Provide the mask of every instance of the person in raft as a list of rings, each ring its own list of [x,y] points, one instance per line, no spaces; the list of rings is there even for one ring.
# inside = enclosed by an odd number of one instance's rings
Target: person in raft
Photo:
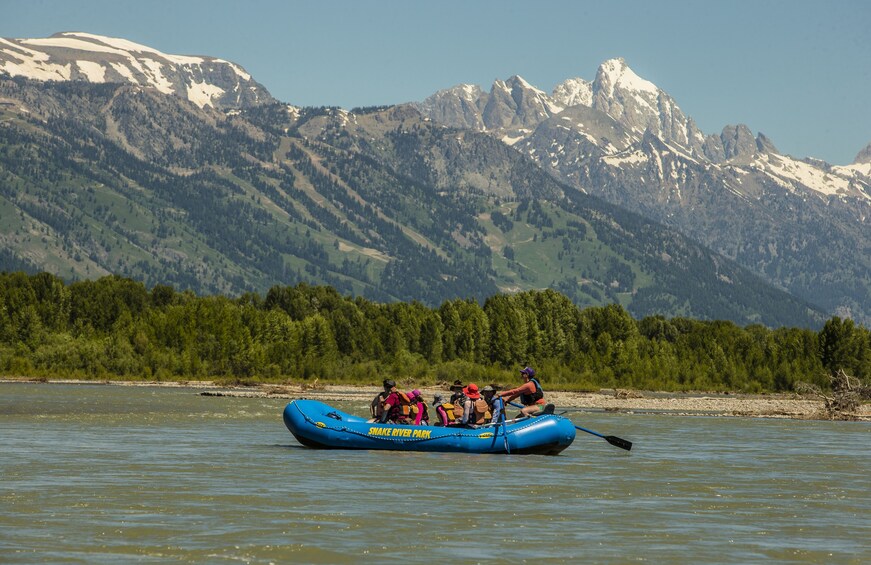
[[[460,379],[454,381],[453,385],[450,386],[451,396],[449,402],[450,404],[457,405],[459,399],[463,396],[463,392],[464,386]]]
[[[429,425],[428,409],[421,392],[419,389],[415,389],[408,393],[408,397],[412,406],[411,415],[414,420],[410,422],[414,425]]]
[[[384,411],[384,405],[391,392],[391,390],[395,388],[396,384],[393,380],[388,379],[384,379],[383,384],[383,390],[374,398],[370,404],[370,410],[372,417],[372,422],[380,422]]]
[[[400,395],[393,380],[386,379],[383,384],[386,393],[388,394],[381,405],[381,413],[378,421],[381,423],[399,423],[402,416],[401,404],[400,399]]]
[[[519,387],[499,393],[500,397],[507,403],[518,397],[523,405],[519,416],[536,416],[546,413],[553,413],[553,407],[545,402],[544,397],[543,390],[539,382],[535,377],[535,370],[527,366],[519,372],[524,380],[524,384]]]
[[[454,404],[454,413],[456,418],[455,425],[467,426],[475,423],[475,412],[474,403],[481,397],[476,383],[471,383],[462,389],[462,394]]]
[[[451,422],[450,416],[444,406],[444,396],[440,393],[436,393],[434,396],[432,405],[436,415],[435,426],[448,426]],[[453,413],[453,409],[451,409],[451,417]]]
[[[504,401],[500,396],[495,394],[498,388],[494,385],[486,385],[482,391],[483,398],[488,404],[490,416],[489,422],[496,423],[501,423],[504,415]]]

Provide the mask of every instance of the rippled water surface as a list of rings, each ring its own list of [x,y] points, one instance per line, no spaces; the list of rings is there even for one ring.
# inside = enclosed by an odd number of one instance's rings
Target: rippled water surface
[[[81,385],[0,384],[0,563],[243,562],[259,563],[466,562],[554,562],[757,563],[762,562],[871,563],[871,424],[591,413],[571,414],[576,425],[635,442],[630,454],[580,430],[574,444],[558,457],[476,455],[313,450],[301,447],[283,426],[281,412],[287,401],[199,396],[195,390]],[[338,403],[342,410],[364,414],[364,404]]]

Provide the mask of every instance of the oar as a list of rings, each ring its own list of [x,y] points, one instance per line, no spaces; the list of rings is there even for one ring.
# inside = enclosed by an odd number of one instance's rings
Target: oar
[[[501,412],[501,424],[503,435],[504,445],[507,454],[511,454],[508,441],[507,432],[507,427],[505,415],[504,402],[503,404],[503,408]]]
[[[631,450],[632,442],[615,436],[607,436],[585,428],[575,425],[574,427],[579,430],[604,439],[609,443],[617,447],[628,451]],[[525,407],[523,406],[509,401],[510,405],[521,409]]]

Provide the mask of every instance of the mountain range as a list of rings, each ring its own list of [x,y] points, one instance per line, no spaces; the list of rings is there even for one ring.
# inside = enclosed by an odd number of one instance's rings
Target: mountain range
[[[495,81],[489,93],[467,84],[440,91],[416,106],[426,116],[449,127],[468,128],[494,135],[530,158],[559,180],[669,226],[759,274],[768,281],[831,312],[868,322],[871,308],[871,144],[858,154],[853,165],[836,166],[814,159],[799,159],[779,153],[772,140],[761,133],[754,135],[745,124],[728,125],[718,134],[704,135],[669,95],[633,72],[622,58],[603,62],[592,83],[576,77],[560,84],[548,95],[517,76]]]
[[[48,270],[71,279],[115,273],[202,292],[241,293],[297,282],[321,283],[380,300],[420,300],[431,305],[455,296],[481,299],[496,292],[552,286],[582,305],[620,302],[636,316],[658,314],[727,319],[742,323],[814,326],[834,312],[866,323],[871,315],[868,238],[870,147],[848,168],[780,155],[771,141],[743,126],[729,126],[719,135],[704,135],[667,94],[634,74],[621,59],[604,62],[593,82],[571,78],[547,94],[518,77],[495,82],[489,93],[468,84],[442,91],[420,103],[366,109],[300,108],[277,101],[239,65],[213,58],[169,55],[129,41],[81,33],[64,33],[42,39],[0,39],[0,269]]]

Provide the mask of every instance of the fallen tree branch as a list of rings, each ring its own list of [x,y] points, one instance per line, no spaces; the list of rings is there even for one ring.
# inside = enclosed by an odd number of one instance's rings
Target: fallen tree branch
[[[856,418],[856,413],[863,400],[871,400],[871,386],[865,385],[857,378],[847,374],[843,369],[839,369],[836,373],[827,375],[831,384],[831,394],[827,394],[818,385],[804,382],[797,382],[794,389],[801,394],[811,394],[821,399],[824,403],[826,416],[833,420],[851,420]]]

